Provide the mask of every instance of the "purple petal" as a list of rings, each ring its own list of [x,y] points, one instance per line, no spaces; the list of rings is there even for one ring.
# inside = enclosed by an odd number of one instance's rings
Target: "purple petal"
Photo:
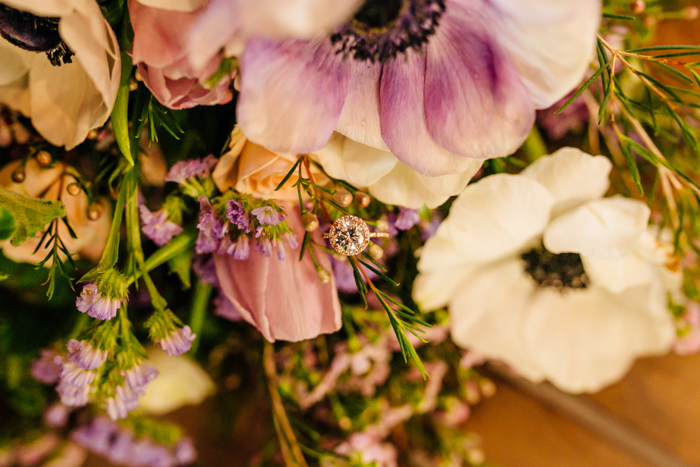
[[[241,60],[241,92],[237,106],[237,114],[240,125],[249,140],[276,152],[297,153],[311,152],[324,147],[333,132],[339,119],[349,89],[349,77],[348,64],[334,53],[328,40],[301,41],[286,41],[280,42],[256,38],[249,41]]]
[[[452,153],[471,158],[484,159],[506,156],[513,153],[526,139],[534,122],[535,115],[532,100],[513,63],[504,53],[489,30],[489,23],[470,3],[458,4],[451,2],[433,39],[428,43],[425,79],[425,117],[429,133],[437,144]]]
[[[437,145],[428,132],[425,120],[423,106],[423,95],[425,76],[425,58],[409,49],[404,58],[392,60],[384,65],[380,86],[380,112],[382,137],[393,154],[403,163],[424,175],[435,176],[465,172],[473,161],[451,153]]]

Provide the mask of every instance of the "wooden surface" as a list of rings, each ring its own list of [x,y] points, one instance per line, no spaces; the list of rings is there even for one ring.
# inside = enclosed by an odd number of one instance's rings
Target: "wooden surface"
[[[498,466],[508,467],[547,466],[573,467],[584,466],[656,466],[663,467],[700,465],[700,355],[686,356],[669,355],[663,357],[643,359],[637,362],[628,375],[621,381],[596,394],[575,397],[553,394],[550,385],[542,395],[540,385],[527,385],[520,387],[517,381],[496,378],[498,390],[496,395],[475,407],[466,429],[481,434],[486,456]],[[567,401],[574,401],[576,411],[569,410]],[[592,414],[593,424],[587,419],[587,413]]]

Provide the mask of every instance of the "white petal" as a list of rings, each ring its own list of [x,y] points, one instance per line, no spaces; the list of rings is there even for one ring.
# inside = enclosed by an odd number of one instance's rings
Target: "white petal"
[[[632,253],[619,259],[604,259],[586,256],[582,256],[582,260],[584,268],[592,283],[598,286],[605,288],[611,292],[618,293],[632,287],[637,287],[649,283],[653,277],[652,265],[634,253]]]
[[[525,345],[523,329],[526,318],[526,303],[535,290],[535,283],[524,274],[521,261],[514,260],[487,266],[462,284],[461,291],[449,302],[450,323],[452,339],[459,346],[471,349],[488,358],[503,359],[520,374],[534,381],[540,381],[544,376]]]
[[[342,179],[358,187],[367,187],[376,183],[396,166],[399,161],[390,152],[362,144],[345,137],[338,133],[334,133],[327,145],[323,148],[313,153],[331,177]]]
[[[207,0],[135,0],[144,5],[155,8],[183,12],[191,12],[207,4]]]
[[[0,87],[14,82],[27,75],[35,54],[31,52],[25,51],[11,44],[4,39],[0,37],[0,62],[2,65],[0,68]]]
[[[647,205],[640,201],[618,196],[591,201],[571,211],[566,212],[552,221],[545,231],[543,240],[545,248],[554,253],[578,253],[582,255],[606,259],[619,259],[630,253],[641,236],[646,230],[650,214],[650,210]]]
[[[527,342],[526,348],[546,374],[547,378],[562,389],[575,393],[596,391],[622,377],[636,357],[667,352],[674,338],[675,332],[671,313],[664,309],[665,294],[657,287],[634,288],[616,295],[595,286],[587,289],[562,293],[555,290],[542,290],[533,297],[522,331]]]
[[[609,187],[609,174],[612,168],[611,162],[603,156],[592,156],[576,148],[565,147],[548,156],[541,157],[523,171],[521,175],[533,178],[547,188],[554,197],[556,203],[553,209],[553,216],[588,201],[602,197]]]
[[[413,298],[423,311],[429,311],[444,308],[461,289],[464,283],[466,283],[477,268],[468,266],[461,266],[456,268],[443,267],[437,270],[419,274],[414,281],[412,294]]]
[[[240,7],[240,14],[246,29],[252,34],[276,37],[308,37],[319,34],[328,33],[341,23],[348,20],[361,4],[361,0],[238,0]]]
[[[487,262],[517,252],[541,234],[547,224],[553,201],[552,197],[542,185],[531,179],[514,175],[498,174],[483,179],[467,188],[452,205],[449,215],[437,231],[454,242],[454,256],[465,262]],[[421,262],[431,256],[431,238],[426,244],[421,258]]]
[[[440,206],[451,196],[461,193],[481,166],[484,161],[476,160],[470,160],[472,167],[463,173],[458,174],[430,177],[423,175],[400,162],[397,163],[391,172],[369,187],[370,193],[383,203],[397,205],[414,209],[418,209],[424,205],[431,209]]]
[[[493,20],[491,27],[496,30],[495,36],[517,68],[524,83],[530,92],[533,101],[538,108],[547,108],[563,97],[581,81],[594,55],[597,33],[600,20],[601,4],[599,0],[495,0],[491,2],[484,2],[491,11]]]

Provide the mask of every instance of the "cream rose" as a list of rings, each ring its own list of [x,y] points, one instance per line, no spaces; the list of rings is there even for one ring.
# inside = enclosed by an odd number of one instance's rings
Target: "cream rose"
[[[241,193],[246,193],[264,199],[276,199],[282,201],[298,201],[297,187],[293,187],[298,179],[298,172],[292,175],[282,189],[275,191],[275,189],[291,169],[299,156],[290,154],[272,152],[257,144],[250,142],[243,134],[237,125],[233,130],[229,146],[230,150],[221,157],[212,175],[216,186],[223,192],[231,188]],[[329,180],[311,163],[310,168],[316,182],[324,186]],[[305,177],[306,170],[302,169]]]
[[[89,215],[89,201],[85,192],[73,184],[79,174],[75,169],[60,162],[47,167],[41,167],[35,158],[30,158],[24,168],[24,180],[18,183],[13,180],[12,174],[20,165],[20,161],[12,162],[0,170],[0,186],[27,197],[51,201],[61,200],[65,206],[67,219],[77,238],[72,238],[64,222],[59,222],[59,235],[69,252],[96,261],[101,257],[111,226],[111,217],[106,200],[100,200],[100,208],[96,210],[97,218],[92,220]],[[0,242],[0,247],[6,257],[17,262],[38,263],[44,259],[48,251],[42,248],[34,254],[43,232],[39,232],[36,237],[27,240],[17,247],[12,247],[9,240]]]

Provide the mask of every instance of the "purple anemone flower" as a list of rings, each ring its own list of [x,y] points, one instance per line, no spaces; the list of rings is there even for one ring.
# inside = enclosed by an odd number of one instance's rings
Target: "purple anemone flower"
[[[157,245],[162,246],[170,242],[173,237],[181,233],[183,229],[180,225],[168,220],[168,212],[163,209],[156,212],[152,212],[144,205],[139,205],[139,211],[142,224],[143,233]]]
[[[533,124],[536,108],[547,108],[576,86],[584,75],[594,51],[601,6],[600,0],[544,0],[534,3],[517,0],[368,0],[353,19],[329,37],[303,40],[278,40],[256,37],[249,41],[241,58],[241,90],[237,106],[238,122],[248,139],[273,151],[297,154],[309,153],[324,147],[335,130],[363,144],[390,150],[400,161],[424,175],[433,176],[465,172],[471,159],[487,159],[512,154],[525,140]]]

